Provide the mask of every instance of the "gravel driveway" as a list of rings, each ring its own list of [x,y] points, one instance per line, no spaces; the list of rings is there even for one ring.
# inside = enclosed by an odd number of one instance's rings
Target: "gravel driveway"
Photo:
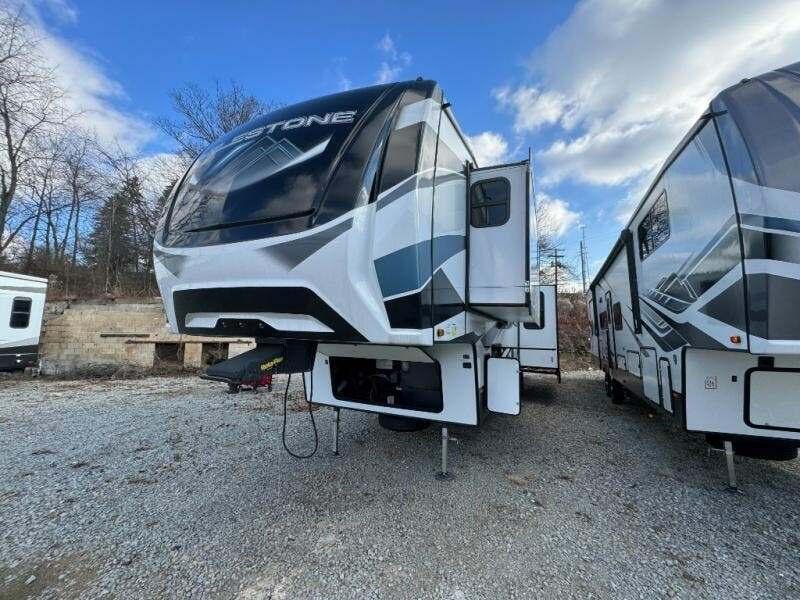
[[[528,377],[522,417],[495,416],[479,429],[451,428],[459,442],[451,446],[452,481],[438,482],[439,429],[402,434],[382,430],[372,414],[342,412],[341,457],[331,456],[331,411],[317,410],[321,449],[311,460],[294,460],[282,450],[280,393],[225,395],[223,386],[189,378],[151,378],[127,381],[0,380],[0,598],[50,597],[387,598],[639,598],[672,597],[779,598],[800,597],[800,462],[774,463],[737,459],[742,494],[726,493],[724,457],[707,454],[700,437],[679,433],[639,404],[610,405],[597,372],[573,372],[559,386],[552,379]],[[306,412],[289,413],[289,441],[297,451],[306,449],[312,438]]]

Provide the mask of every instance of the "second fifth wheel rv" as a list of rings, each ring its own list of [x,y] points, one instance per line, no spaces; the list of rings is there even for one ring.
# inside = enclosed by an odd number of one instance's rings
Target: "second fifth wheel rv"
[[[662,409],[686,430],[705,433],[710,444],[725,448],[733,484],[733,453],[769,459],[793,459],[800,444],[800,319],[796,316],[800,295],[800,67],[799,63],[743,81],[719,93],[667,160],[592,283],[588,295],[590,319],[593,323],[593,351],[598,355],[612,399],[619,400],[627,391]]]

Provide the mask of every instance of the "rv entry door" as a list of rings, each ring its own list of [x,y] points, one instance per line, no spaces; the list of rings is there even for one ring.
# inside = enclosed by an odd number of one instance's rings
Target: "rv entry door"
[[[538,294],[531,294],[530,252],[535,250],[535,242],[531,246],[530,207],[530,179],[529,162],[476,169],[469,172],[468,283],[467,303],[503,320],[538,320],[538,306],[532,308],[531,303],[538,304]]]

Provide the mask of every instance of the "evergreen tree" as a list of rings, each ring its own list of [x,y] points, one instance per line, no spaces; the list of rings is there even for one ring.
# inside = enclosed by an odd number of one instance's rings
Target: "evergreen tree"
[[[135,215],[136,207],[142,205],[142,196],[141,183],[137,177],[131,177],[124,180],[119,189],[106,199],[95,215],[92,230],[87,241],[86,256],[87,263],[104,279],[104,288],[107,293],[111,292],[118,284],[122,274],[139,271],[139,254],[136,242],[136,232]]]

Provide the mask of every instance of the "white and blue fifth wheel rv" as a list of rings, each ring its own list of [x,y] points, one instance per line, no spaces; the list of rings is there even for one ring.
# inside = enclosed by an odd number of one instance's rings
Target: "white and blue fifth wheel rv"
[[[380,413],[383,422],[401,426],[411,419],[442,423],[445,440],[448,424],[478,425],[485,411],[518,414],[518,361],[491,353],[502,323],[538,320],[537,265],[531,264],[530,251],[536,244],[530,161],[480,168],[440,88],[434,81],[417,80],[343,92],[285,107],[238,128],[207,147],[175,187],[154,243],[156,274],[171,328],[178,333],[256,338],[256,350],[209,370],[206,377],[231,382],[241,381],[243,370],[303,373],[308,401],[337,409],[350,409]]]
[[[39,346],[48,280],[32,276],[0,271],[0,370],[14,370],[38,366]]]
[[[592,283],[588,294],[590,318],[593,322],[593,347],[605,372],[609,393],[618,401],[626,391],[662,408],[688,431],[705,433],[711,445],[725,448],[732,476],[733,453],[771,459],[794,458],[800,441],[800,230],[800,67],[800,62],[736,84],[717,95],[663,166]]]

